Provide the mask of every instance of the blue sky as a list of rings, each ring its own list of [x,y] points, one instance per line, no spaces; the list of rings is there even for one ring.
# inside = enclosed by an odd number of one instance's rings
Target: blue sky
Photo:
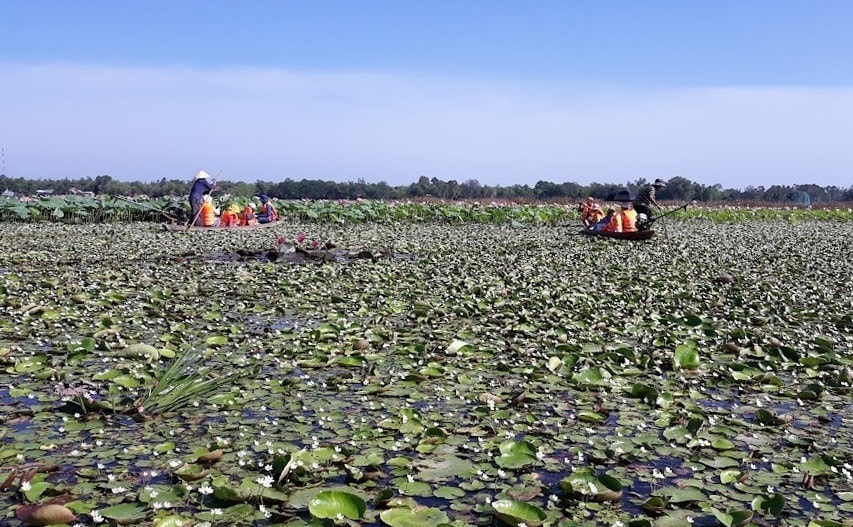
[[[108,174],[120,180],[189,179],[200,168],[232,180],[321,179],[409,184],[422,175],[494,185],[531,184],[539,181],[620,182],[680,175],[695,181],[729,187],[808,183],[853,186],[853,31],[853,1],[673,1],[431,0],[197,1],[5,0],[0,7],[0,145],[5,151],[5,174],[35,178],[75,178]]]

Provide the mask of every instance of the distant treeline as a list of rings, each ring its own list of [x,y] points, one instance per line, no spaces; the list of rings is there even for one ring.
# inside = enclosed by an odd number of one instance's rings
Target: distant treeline
[[[602,200],[612,192],[626,188],[634,193],[648,183],[644,178],[622,184],[597,184],[583,185],[571,182],[557,183],[539,181],[532,187],[528,185],[494,186],[482,185],[476,180],[448,181],[422,176],[411,185],[391,186],[384,182],[370,183],[360,180],[353,182],[340,182],[303,179],[299,181],[289,179],[279,182],[258,181],[254,183],[219,181],[219,191],[237,196],[251,197],[262,194],[281,199],[401,199],[430,197],[446,199],[576,200],[590,195]],[[667,186],[658,193],[659,200],[695,200],[703,202],[732,201],[809,204],[853,201],[853,186],[846,188],[810,184],[790,186],[784,185],[749,187],[742,189],[724,189],[719,185],[706,186],[679,176],[667,180]],[[66,194],[74,192],[130,196],[143,194],[153,197],[169,195],[180,196],[188,192],[190,182],[186,180],[162,179],[150,182],[123,182],[106,175],[90,178],[54,180],[15,178],[0,175],[0,188],[24,195],[35,195],[38,190],[52,190],[54,194]]]

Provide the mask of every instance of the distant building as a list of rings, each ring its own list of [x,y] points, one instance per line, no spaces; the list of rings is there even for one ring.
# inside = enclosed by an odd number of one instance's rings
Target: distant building
[[[78,196],[84,197],[91,198],[95,196],[95,193],[90,191],[81,191],[75,187],[70,187],[68,192],[73,195]]]
[[[39,197],[45,196],[49,196],[53,194],[54,190],[52,189],[38,189],[40,190],[36,190],[36,196],[41,196]]]
[[[9,197],[15,197],[16,195],[16,193],[10,190],[6,189],[1,195],[0,193],[0,197],[8,198]]]

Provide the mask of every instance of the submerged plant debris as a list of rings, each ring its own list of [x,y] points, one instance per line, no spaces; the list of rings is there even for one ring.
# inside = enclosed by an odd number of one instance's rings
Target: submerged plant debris
[[[577,228],[553,225],[288,223],[267,230],[175,235],[141,224],[0,224],[0,499],[3,525],[55,523],[169,525],[542,525],[707,526],[766,525],[841,526],[853,515],[853,293],[853,222],[712,221],[672,220],[652,243],[633,243],[573,236]],[[297,232],[353,249],[317,248],[327,254],[366,255],[338,265],[283,265],[263,251],[290,256],[275,239]],[[180,365],[216,389],[196,398],[169,390],[188,388],[193,377],[176,375]],[[144,420],[119,410],[125,401],[154,401]]]

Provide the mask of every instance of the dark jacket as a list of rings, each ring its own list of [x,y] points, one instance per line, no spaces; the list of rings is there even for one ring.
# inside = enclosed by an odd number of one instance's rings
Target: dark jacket
[[[190,191],[189,198],[191,203],[197,203],[201,201],[204,193],[213,190],[215,186],[208,178],[201,178],[194,181]]]

